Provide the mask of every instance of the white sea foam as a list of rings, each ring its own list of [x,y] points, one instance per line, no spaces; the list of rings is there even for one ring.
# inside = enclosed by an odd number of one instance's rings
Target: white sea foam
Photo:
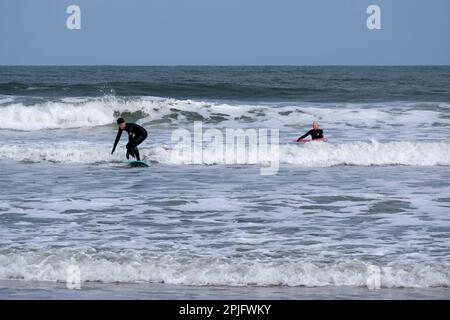
[[[14,98],[6,96],[4,96],[0,95],[0,105],[5,104],[11,103],[14,102]]]
[[[407,141],[381,143],[375,140],[368,142],[359,142],[342,144],[316,143],[311,143],[303,147],[293,146],[285,146],[281,157],[283,162],[300,165],[311,166],[357,165],[362,166],[385,165],[408,165],[423,166],[450,165],[450,143],[446,142],[405,142]]]
[[[88,164],[92,163],[111,162],[123,161],[118,152],[112,156],[108,147],[88,143],[68,141],[61,143],[36,143],[24,145],[0,145],[0,159],[5,159],[17,161],[36,162],[78,163],[84,163]]]
[[[314,120],[319,120],[331,128],[339,128],[343,126],[348,129],[386,129],[402,127],[421,128],[427,127],[438,128],[450,125],[446,104],[431,103],[430,105],[396,102],[376,104],[325,104],[301,103],[289,106],[265,105],[250,105],[242,104],[236,105],[187,100],[166,99],[155,97],[118,98],[114,97],[94,98],[81,97],[77,98],[65,98],[59,101],[50,101],[27,105],[20,102],[12,101],[8,96],[0,108],[0,116],[2,120],[2,129],[8,129],[28,131],[47,129],[57,129],[101,126],[113,123],[117,116],[124,113],[134,114],[140,123],[147,123],[153,121],[161,121],[179,124],[184,122],[189,123],[195,120],[202,120],[211,125],[223,124],[223,126],[286,128],[305,128]],[[403,128],[398,134],[404,133]]]
[[[370,166],[400,165],[415,166],[435,166],[439,165],[450,166],[450,142],[418,142],[410,141],[390,142],[382,143],[374,140],[369,142],[359,142],[340,144],[336,144],[317,142],[302,144],[293,143],[280,145],[280,163],[311,167],[325,167],[341,165]],[[17,144],[11,145],[6,144],[0,145],[0,159],[18,161],[39,162],[74,163],[87,164],[117,162],[121,161],[125,152],[124,146],[120,146],[114,155],[110,154],[111,145],[107,145],[76,141],[65,141],[67,142]],[[192,154],[186,153],[172,152],[173,146],[140,147],[141,157],[163,164],[176,165],[188,165],[193,163]],[[198,156],[206,165],[217,164],[226,164],[225,157],[219,157],[205,147],[203,154]],[[277,161],[276,157],[269,154],[263,158],[253,157],[259,161],[247,164],[259,164],[268,161]]]
[[[12,104],[0,108],[0,116],[3,120],[2,125],[2,129],[9,129],[29,131],[44,129],[73,128],[91,126],[99,126],[109,124],[113,122],[113,114],[108,106],[96,102],[92,102],[79,106],[68,104],[49,102],[44,104],[35,106],[25,106],[22,104]]]
[[[406,264],[396,264],[392,263],[388,266],[375,266],[369,263],[354,261],[325,264],[310,262],[267,262],[255,260],[235,260],[228,258],[196,257],[180,257],[166,256],[144,257],[135,252],[117,253],[76,252],[58,251],[53,250],[48,252],[29,252],[0,254],[0,279],[17,279],[41,281],[67,281],[67,267],[75,265],[79,267],[81,272],[81,281],[124,282],[162,282],[172,284],[195,285],[201,286],[206,285],[243,286],[249,285],[264,286],[274,285],[315,287],[320,286],[367,286],[371,277],[379,277],[381,287],[441,287],[450,285],[450,265],[438,264],[429,265],[416,263]]]

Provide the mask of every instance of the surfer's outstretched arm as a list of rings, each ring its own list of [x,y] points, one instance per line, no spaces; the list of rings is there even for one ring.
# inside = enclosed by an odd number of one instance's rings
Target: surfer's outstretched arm
[[[123,130],[119,128],[114,144],[111,154],[113,154],[118,143],[121,137],[122,132]]]
[[[297,139],[297,143],[298,142],[306,137],[311,134],[311,130],[309,131],[305,134]]]

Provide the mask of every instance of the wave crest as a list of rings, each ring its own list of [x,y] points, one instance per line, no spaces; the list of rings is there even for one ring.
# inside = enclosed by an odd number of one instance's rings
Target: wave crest
[[[279,262],[248,261],[224,258],[179,257],[165,256],[143,257],[134,253],[88,253],[84,252],[72,253],[62,251],[46,253],[12,253],[0,255],[0,279],[20,279],[30,281],[67,281],[67,271],[69,266],[79,266],[82,281],[121,282],[147,282],[202,286],[206,285],[225,286],[304,286],[309,287],[332,286],[353,286],[362,287],[376,285],[387,288],[400,287],[417,288],[450,286],[450,266],[436,264],[432,266],[416,263],[403,264],[391,263],[387,266],[376,266],[360,261],[337,262],[328,264],[305,261]]]
[[[388,103],[379,105],[361,104],[339,104],[333,103],[325,104],[303,103],[296,105],[234,105],[225,103],[170,99],[155,97],[148,97],[120,98],[113,96],[106,96],[102,98],[67,98],[57,101],[34,101],[32,105],[25,104],[16,97],[5,98],[0,106],[0,115],[3,129],[30,131],[45,129],[59,129],[102,126],[114,123],[115,118],[120,115],[126,117],[130,121],[149,124],[167,123],[176,125],[198,121],[214,125],[220,123],[230,127],[240,126],[255,127],[285,128],[289,130],[300,130],[306,124],[318,119],[335,128],[379,130],[384,128],[390,130],[394,127],[404,127],[418,128],[427,127],[435,130],[450,127],[450,118],[448,114],[448,105],[443,103]]]
[[[358,142],[342,144],[336,144],[316,142],[300,145],[293,143],[280,145],[278,157],[272,153],[262,155],[258,153],[252,157],[246,157],[247,163],[235,163],[254,165],[270,162],[278,161],[283,164],[295,165],[309,167],[326,167],[342,165],[369,166],[403,165],[408,166],[450,166],[450,142],[388,142],[382,143],[374,140],[370,142]],[[111,146],[101,145],[85,142],[74,141],[61,143],[32,143],[20,145],[0,145],[0,159],[17,161],[38,162],[77,163],[84,164],[107,163],[119,162],[123,159],[125,152],[124,146],[120,146],[113,156],[109,154]],[[218,154],[205,147],[200,155],[193,152],[183,153],[176,150],[176,146],[158,146],[146,147],[145,145],[140,148],[141,157],[154,162],[171,165],[188,165],[193,163],[193,159],[202,159],[201,163],[208,165],[216,164],[218,165],[227,164],[224,153]],[[239,146],[242,153],[248,153],[250,149],[244,146]],[[254,158],[252,162],[247,161]]]

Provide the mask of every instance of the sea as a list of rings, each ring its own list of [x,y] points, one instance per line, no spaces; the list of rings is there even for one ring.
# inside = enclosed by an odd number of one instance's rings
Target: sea
[[[450,299],[450,67],[440,66],[365,67],[349,66],[40,66],[0,66],[0,299],[374,299]],[[259,133],[269,131],[273,147],[264,158],[257,156],[249,138],[236,147],[253,161],[232,161],[207,151],[206,132],[223,137],[224,153],[233,152],[226,134],[232,131]],[[124,132],[115,153],[111,152],[118,128],[115,120],[119,117],[145,127],[149,137],[138,147],[149,168],[130,167],[125,156],[127,136]],[[312,121],[318,121],[328,141],[302,143],[292,142],[311,128]],[[262,170],[270,161],[278,169],[266,175]],[[184,134],[184,148],[180,153],[180,134]]]

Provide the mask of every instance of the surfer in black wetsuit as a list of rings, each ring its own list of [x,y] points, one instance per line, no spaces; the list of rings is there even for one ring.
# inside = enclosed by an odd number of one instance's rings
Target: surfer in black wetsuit
[[[119,118],[117,121],[119,128],[114,144],[111,154],[113,154],[118,143],[124,130],[128,132],[129,140],[128,144],[126,146],[127,149],[126,158],[129,159],[129,155],[134,156],[139,162],[140,160],[139,149],[136,147],[147,138],[147,132],[142,126],[132,123],[125,123],[124,118]]]
[[[299,142],[303,139],[309,135],[311,135],[312,139],[313,140],[320,139],[324,139],[323,132],[323,130],[319,128],[319,125],[317,121],[314,121],[312,125],[313,129],[310,130],[305,134],[297,139],[297,142]]]

